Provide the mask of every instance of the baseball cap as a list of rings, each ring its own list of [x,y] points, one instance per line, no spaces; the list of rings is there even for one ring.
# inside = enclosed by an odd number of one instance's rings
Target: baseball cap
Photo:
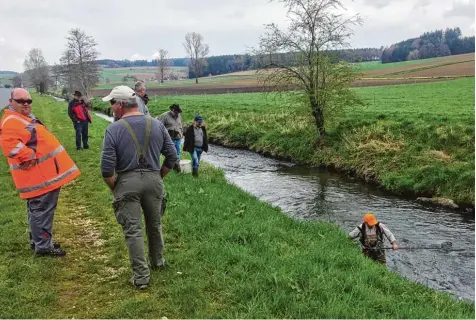
[[[200,123],[203,122],[203,119],[201,115],[196,115],[194,119],[196,121]]]
[[[373,226],[377,224],[377,220],[374,215],[370,212],[369,212],[364,215],[364,222],[366,222],[369,226]]]
[[[122,85],[116,87],[112,89],[111,93],[107,96],[102,98],[102,101],[109,101],[114,99],[117,100],[125,100],[133,98],[137,97],[136,96],[136,92],[135,94],[134,90],[127,86]]]

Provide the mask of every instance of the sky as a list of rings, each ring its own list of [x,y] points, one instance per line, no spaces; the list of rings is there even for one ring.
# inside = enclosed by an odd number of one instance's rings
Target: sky
[[[186,57],[182,43],[187,32],[197,32],[203,35],[204,42],[210,45],[210,55],[235,54],[245,53],[257,45],[259,37],[265,32],[264,24],[273,23],[286,27],[286,10],[280,1],[258,0],[131,0],[0,0],[0,70],[23,71],[23,61],[30,48],[40,48],[49,64],[57,63],[65,47],[68,30],[72,28],[80,28],[96,40],[101,59],[152,59],[160,48],[167,49],[171,58]],[[359,14],[363,19],[363,25],[354,28],[354,34],[349,41],[352,48],[387,46],[406,39],[419,36],[424,32],[451,27],[460,27],[464,36],[475,35],[475,0],[358,0],[352,1],[342,0],[346,8],[345,15]]]

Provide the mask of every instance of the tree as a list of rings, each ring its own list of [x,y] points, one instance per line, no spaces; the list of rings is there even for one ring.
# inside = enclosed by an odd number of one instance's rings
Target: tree
[[[13,88],[21,88],[22,86],[22,80],[20,76],[18,75],[17,75],[12,78],[12,84]]]
[[[97,45],[93,37],[87,35],[79,29],[71,29],[69,32],[67,47],[61,59],[65,66],[65,74],[69,81],[69,85],[80,90],[86,97],[90,97],[90,92],[93,87],[98,84],[100,77],[100,73],[99,66],[97,62],[98,53],[96,49]]]
[[[208,44],[203,44],[203,36],[198,33],[192,32],[185,35],[185,41],[183,45],[187,53],[190,58],[190,68],[194,75],[196,80],[196,84],[198,84],[198,78],[201,74],[203,69],[206,62],[205,59],[209,52],[209,48]]]
[[[168,51],[164,49],[159,49],[159,55],[157,59],[157,63],[159,74],[160,82],[163,83],[165,74],[168,70],[169,68]]]
[[[49,74],[48,65],[43,55],[42,51],[38,48],[32,48],[28,53],[25,59],[24,64],[25,72],[31,83],[32,82],[38,92],[43,93],[47,90],[49,79]]]
[[[322,146],[325,133],[325,119],[343,108],[343,107],[361,103],[354,92],[349,89],[350,84],[356,79],[357,75],[352,66],[338,58],[332,51],[343,48],[348,47],[346,40],[352,35],[351,25],[361,25],[361,18],[357,15],[346,18],[337,11],[345,9],[340,0],[277,0],[285,5],[289,22],[288,30],[280,30],[276,24],[266,25],[267,33],[260,38],[259,47],[256,51],[258,57],[260,81],[264,86],[270,86],[280,92],[290,89],[298,89],[295,98],[295,105],[302,102],[310,109],[317,131],[317,135]]]

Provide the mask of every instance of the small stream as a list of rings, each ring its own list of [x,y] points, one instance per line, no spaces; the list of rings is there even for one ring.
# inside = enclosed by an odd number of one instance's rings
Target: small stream
[[[432,250],[411,250],[387,251],[387,264],[389,268],[411,280],[419,282],[435,289],[452,293],[457,297],[474,301],[475,285],[475,218],[444,209],[425,207],[413,201],[406,200],[380,191],[373,187],[351,179],[344,178],[340,175],[323,170],[296,166],[292,163],[266,158],[254,152],[233,149],[212,145],[209,153],[203,153],[203,161],[223,170],[228,181],[266,202],[279,207],[287,214],[297,219],[327,221],[338,225],[347,233],[361,223],[364,212],[373,211],[379,220],[385,223],[394,234],[400,247],[429,246],[438,245],[445,241],[451,241],[456,251]],[[101,118],[111,121],[111,117],[96,113]]]

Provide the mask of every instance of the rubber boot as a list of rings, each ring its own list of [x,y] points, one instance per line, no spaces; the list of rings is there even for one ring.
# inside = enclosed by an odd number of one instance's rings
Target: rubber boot
[[[192,174],[194,177],[198,177],[198,168],[193,168],[192,170]]]

